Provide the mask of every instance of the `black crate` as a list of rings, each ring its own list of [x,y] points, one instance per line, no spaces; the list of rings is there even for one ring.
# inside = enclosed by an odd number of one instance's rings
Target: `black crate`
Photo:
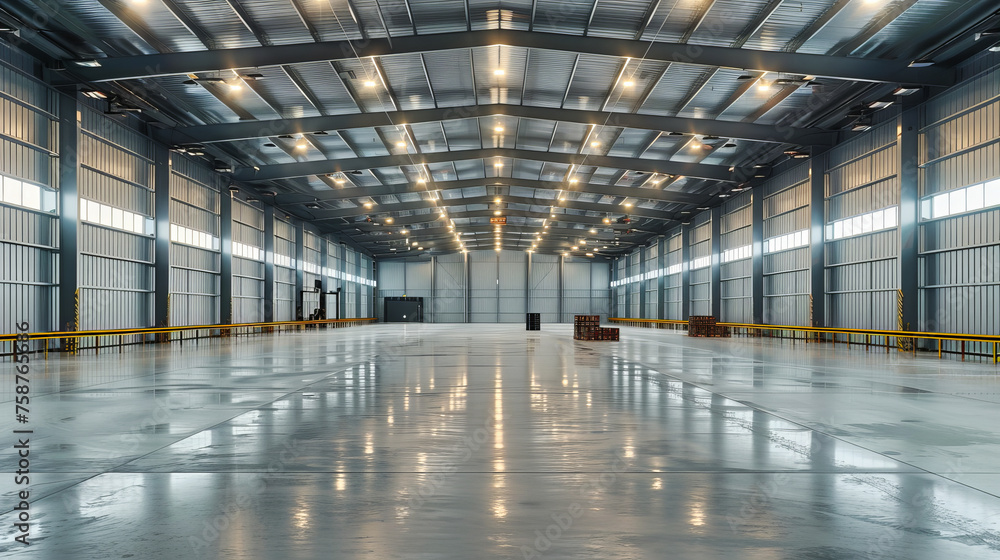
[[[526,313],[526,330],[530,330],[535,331],[540,330],[540,313]]]

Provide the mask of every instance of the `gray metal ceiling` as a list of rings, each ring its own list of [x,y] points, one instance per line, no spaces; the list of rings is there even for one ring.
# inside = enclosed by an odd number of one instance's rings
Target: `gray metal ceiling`
[[[773,138],[731,132],[736,137],[706,137],[698,130],[708,121],[799,127],[841,124],[848,106],[887,94],[897,83],[860,82],[848,77],[851,65],[882,59],[905,76],[907,62],[971,28],[967,15],[980,5],[985,16],[992,2],[796,0],[341,0],[9,0],[3,9],[27,21],[29,13],[46,14],[50,27],[77,38],[81,58],[118,58],[190,52],[191,71],[134,75],[94,85],[172,119],[171,142],[203,143],[195,126],[285,119],[294,133],[261,126],[258,133],[206,144],[211,155],[243,169],[293,169],[307,162],[349,162],[363,157],[401,156],[394,164],[316,174],[279,173],[255,186],[282,193],[275,202],[291,213],[364,242],[366,235],[406,227],[434,251],[460,247],[437,212],[440,207],[469,239],[492,233],[493,206],[479,199],[494,196],[518,199],[502,206],[521,249],[549,223],[553,232],[537,250],[564,251],[585,230],[614,228],[622,252],[676,223],[694,209],[721,203],[717,195],[744,181],[738,170],[757,163],[773,163],[786,150],[809,147],[782,143],[777,127]],[[222,49],[265,48],[300,47],[297,52],[260,50],[262,65],[207,70],[199,57]],[[816,86],[802,83],[803,74],[783,71],[778,52],[844,57],[815,60]],[[385,114],[389,120],[321,130],[309,124],[321,116]],[[746,49],[758,51],[745,68],[701,62],[703,47],[737,54]],[[573,111],[574,122],[504,115],[505,106]],[[489,40],[467,47],[465,42],[498,29],[533,32],[518,45]],[[588,53],[564,46],[580,36],[623,41]],[[604,215],[627,215],[626,201],[645,216],[631,227],[602,224]],[[685,177],[651,172],[666,163],[694,165]],[[690,45],[671,57],[658,57],[649,47],[663,43]],[[649,115],[649,129],[618,122],[620,114]],[[408,120],[406,112],[445,109],[444,118]],[[426,42],[445,32],[457,34],[445,44],[400,43],[415,36]],[[376,227],[363,201],[377,202]],[[615,161],[637,162],[638,170],[608,165]],[[482,105],[496,105],[495,115],[475,113]],[[705,179],[731,170],[734,180]],[[315,200],[321,207],[305,214],[302,205]],[[61,78],[74,82],[73,61]],[[381,224],[390,215],[407,225]],[[487,158],[480,150],[506,150]],[[362,200],[360,188],[373,193]],[[258,57],[239,59],[253,65]],[[919,52],[912,38],[921,37]]]

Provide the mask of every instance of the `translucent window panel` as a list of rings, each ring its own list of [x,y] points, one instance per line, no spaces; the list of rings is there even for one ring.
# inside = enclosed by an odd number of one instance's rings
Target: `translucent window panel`
[[[926,199],[921,201],[921,219],[931,219],[933,215],[932,212],[932,204],[930,199]]]
[[[145,233],[145,217],[138,214],[133,214],[133,230],[137,233]]]
[[[880,211],[872,214],[871,224],[873,231],[877,231],[882,229],[885,227],[884,222],[884,212]]]
[[[959,189],[949,193],[949,214],[958,214],[966,211],[966,193],[965,189]]]
[[[854,235],[853,226],[853,222],[851,219],[843,220],[843,236],[848,237]]]
[[[126,211],[121,211],[122,215],[122,225],[119,227],[130,232],[133,224],[133,213]]]
[[[176,225],[174,224],[170,224],[170,237],[171,241],[176,242],[180,241],[179,240],[178,229]]]
[[[2,197],[4,202],[17,205],[21,205],[21,183],[19,180],[8,177],[3,177],[3,190]]]
[[[857,216],[852,219],[853,223],[852,225],[855,236],[856,235],[863,233],[862,224],[862,216]]]
[[[80,213],[79,217],[80,221],[87,221],[87,212],[89,205],[85,199],[80,199]]]
[[[87,201],[88,211],[88,220],[96,223],[100,223],[101,219],[101,211],[102,213],[101,205],[93,201]]]
[[[870,233],[873,229],[872,218],[872,214],[866,214],[861,217],[861,231],[864,233]]]
[[[183,243],[194,245],[194,233],[192,230],[185,228],[184,233],[184,238]]]
[[[982,183],[968,187],[966,190],[966,207],[967,211],[977,210],[984,207],[983,189],[984,185]]]
[[[40,190],[38,186],[33,185],[26,183],[22,183],[22,206],[36,210],[41,210],[41,201]]]
[[[100,224],[107,226],[112,226],[113,223],[112,218],[112,208],[108,206],[104,205],[100,205]]]
[[[933,208],[933,218],[938,218],[947,216],[949,213],[949,195],[947,193],[935,196],[932,200]]]
[[[123,211],[120,209],[112,208],[112,221],[111,226],[117,229],[122,229],[123,219]]]
[[[885,228],[893,228],[897,227],[898,223],[897,218],[897,211],[896,207],[892,207],[883,211],[884,220]]]
[[[984,207],[988,207],[1000,205],[1000,179],[998,179],[985,183],[984,188]]]

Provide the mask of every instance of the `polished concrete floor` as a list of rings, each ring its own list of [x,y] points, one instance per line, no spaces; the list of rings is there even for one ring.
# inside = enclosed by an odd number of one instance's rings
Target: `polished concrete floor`
[[[0,448],[0,558],[54,559],[177,558],[274,559],[357,558],[458,559],[514,558],[609,559],[1000,559],[1000,371],[993,365],[747,339],[691,339],[669,331],[623,328],[621,342],[573,342],[570,325],[545,325],[541,332],[525,332],[522,325],[376,325],[364,327],[147,348],[96,356],[56,357],[32,363],[30,547],[14,542],[14,441],[13,364],[0,362],[0,431],[7,441]]]

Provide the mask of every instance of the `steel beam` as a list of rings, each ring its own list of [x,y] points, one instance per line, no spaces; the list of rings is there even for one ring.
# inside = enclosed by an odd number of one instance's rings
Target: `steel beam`
[[[666,221],[671,221],[666,212],[657,210],[637,208],[626,209],[618,204],[604,204],[583,202],[574,200],[560,201],[556,199],[502,196],[503,205],[515,204],[531,206],[551,207],[616,214],[627,214],[631,216]],[[425,200],[392,204],[379,204],[369,210],[365,207],[313,212],[313,222],[342,218],[351,218],[363,215],[381,215],[413,210],[434,209],[433,203]],[[478,197],[440,199],[438,206],[449,208],[460,206],[482,205],[493,206],[494,196],[480,196]]]
[[[543,49],[730,68],[825,77],[845,80],[879,82],[900,82],[942,86],[953,85],[955,77],[954,70],[938,68],[908,68],[908,61],[856,58],[777,51],[764,51],[739,48],[579,36],[510,30],[481,30],[474,31],[364,40],[266,46],[179,53],[169,53],[108,58],[103,59],[99,68],[75,68],[74,73],[84,81],[97,82],[225,70],[234,68],[276,66],[302,63],[504,45],[515,47]]]
[[[572,165],[596,166],[701,178],[725,182],[739,182],[729,167],[722,166],[636,158],[571,154],[555,152],[546,152],[518,149],[492,148],[429,153],[421,155],[418,160],[409,154],[363,157],[351,159],[314,161],[268,165],[257,168],[237,168],[233,176],[235,180],[245,182],[260,182],[383,167],[409,167],[417,165],[481,159],[520,159]]]
[[[170,144],[222,142],[274,136],[306,134],[311,132],[394,126],[401,123],[412,124],[472,118],[502,116],[574,123],[588,125],[600,123],[605,127],[619,127],[725,137],[764,142],[810,145],[833,145],[836,140],[836,132],[815,128],[802,128],[673,116],[665,116],[500,104],[489,104],[458,107],[318,116],[260,121],[249,121],[180,127],[159,133],[159,139]]]
[[[369,199],[375,197],[414,193],[455,190],[471,187],[519,187],[549,190],[562,190],[566,192],[578,192],[682,204],[701,204],[707,197],[683,192],[662,190],[658,188],[642,188],[583,182],[571,185],[560,182],[529,179],[501,178],[486,177],[488,178],[447,181],[435,181],[426,188],[408,183],[399,183],[379,186],[340,188],[329,191],[319,191],[307,193],[283,193],[278,195],[284,205],[293,205],[294,201],[285,201],[283,197],[298,196],[304,197],[301,203],[351,199]]]

